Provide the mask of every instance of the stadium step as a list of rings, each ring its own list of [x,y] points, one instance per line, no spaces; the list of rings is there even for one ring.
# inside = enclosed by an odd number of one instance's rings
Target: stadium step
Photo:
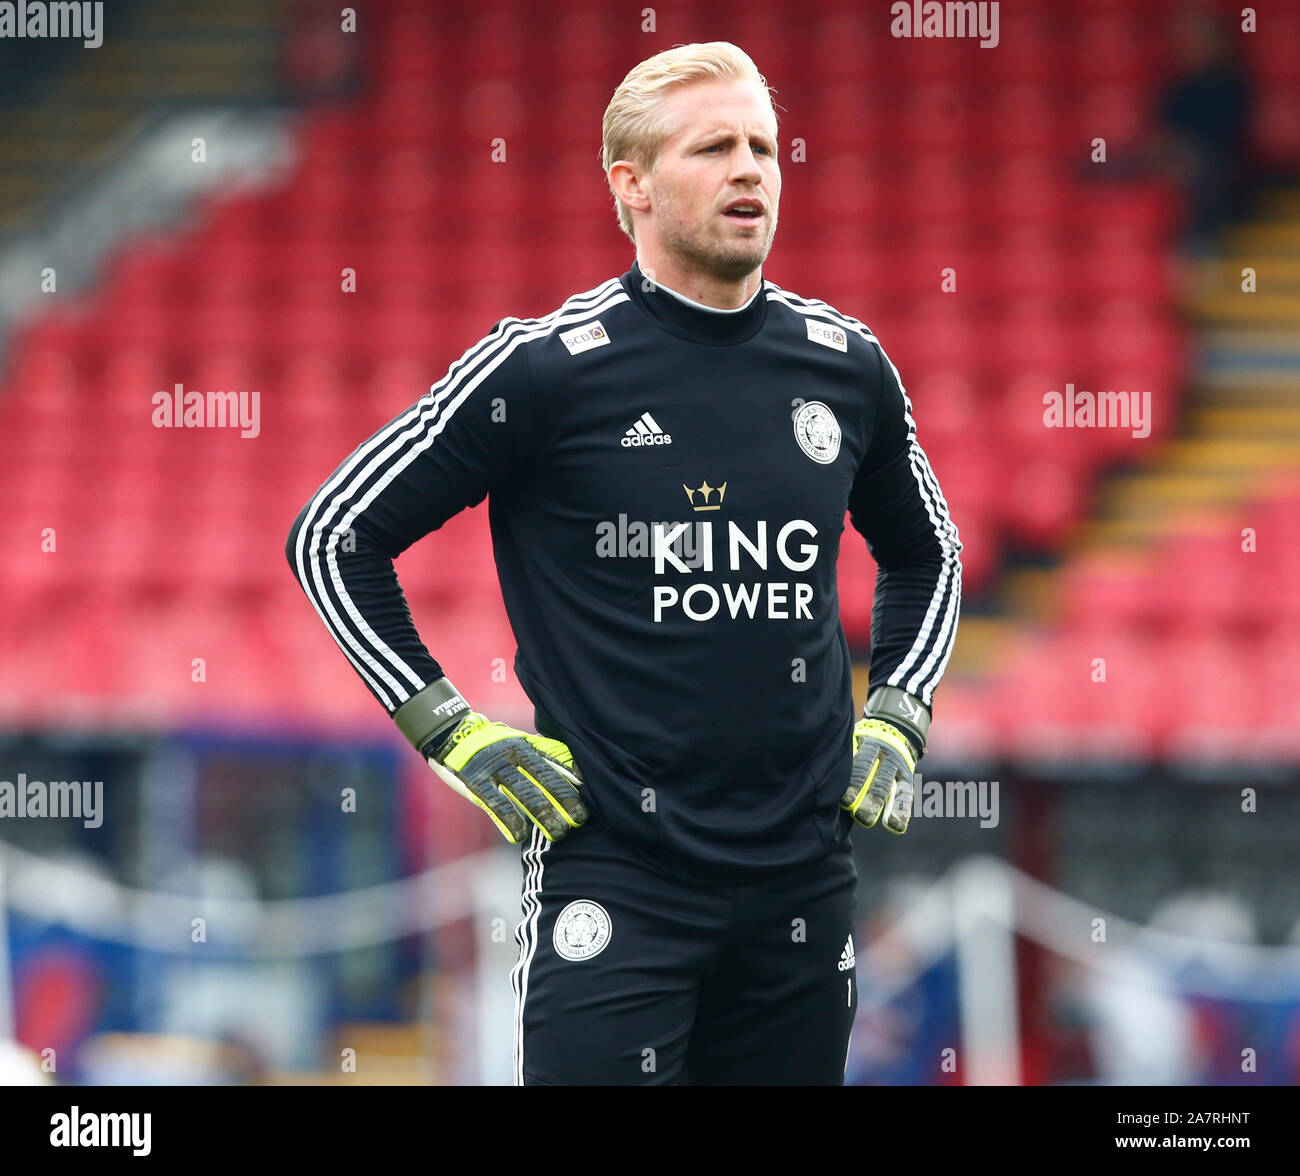
[[[1225,235],[1225,255],[1199,263],[1188,309],[1204,322],[1204,363],[1193,407],[1186,418],[1182,435],[1160,443],[1145,469],[1112,478],[1097,495],[1102,509],[1077,533],[1077,552],[1115,545],[1147,544],[1176,526],[1179,517],[1229,509],[1257,495],[1275,476],[1300,468],[1300,408],[1294,391],[1300,370],[1300,189],[1271,195],[1268,207],[1279,218],[1237,227]],[[1242,268],[1258,265],[1259,293],[1247,294],[1240,289]]]
[[[1195,585],[1180,585],[1178,574],[1162,567],[1164,559],[1184,559],[1206,540],[1216,550],[1237,546],[1246,504],[1256,504],[1259,518],[1276,517],[1278,501],[1285,501],[1287,480],[1300,470],[1300,406],[1294,393],[1300,368],[1300,189],[1273,197],[1269,212],[1284,219],[1240,228],[1227,235],[1224,255],[1193,265],[1186,309],[1201,322],[1202,362],[1178,435],[1152,443],[1142,466],[1109,475],[1098,485],[1092,517],[1074,531],[1059,569],[1023,568],[1007,571],[998,587],[996,618],[964,618],[952,663],[986,664],[992,673],[1007,659],[999,654],[1000,617],[1045,627],[1049,634],[1066,618],[1089,568],[1099,568],[1118,602],[1132,589],[1164,600],[1167,593],[1187,588],[1187,608],[1215,608],[1219,602],[1193,599]],[[1258,263],[1261,295],[1241,292],[1241,268]],[[1179,604],[1171,598],[1165,605],[1174,621]],[[1225,590],[1228,604],[1235,603],[1231,588]]]
[[[1283,253],[1300,254],[1300,220],[1275,220],[1236,227],[1227,231],[1224,236],[1225,250],[1231,255],[1246,254],[1261,258],[1275,257]]]
[[[281,38],[290,15],[286,6],[253,0],[189,0],[183,5],[162,0],[142,0],[122,13],[104,47],[79,59],[77,67],[55,75],[36,98],[6,111],[0,139],[0,157],[5,160],[5,182],[0,185],[0,246],[6,235],[40,219],[50,202],[41,198],[66,186],[132,124],[161,109],[199,102],[216,104],[271,103],[280,99]]]
[[[1238,437],[1284,439],[1293,442],[1300,441],[1300,406],[1268,405],[1260,407],[1236,404],[1229,406],[1214,405],[1196,409],[1189,416],[1189,427],[1191,431],[1218,438]]]

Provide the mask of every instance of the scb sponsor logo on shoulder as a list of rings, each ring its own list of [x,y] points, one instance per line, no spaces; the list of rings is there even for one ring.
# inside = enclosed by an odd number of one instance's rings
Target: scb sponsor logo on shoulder
[[[610,344],[610,338],[602,324],[598,320],[589,324],[560,333],[559,338],[571,355],[577,355],[591,349]]]
[[[825,323],[810,319],[806,320],[807,339],[847,354],[847,337],[844,331]]]

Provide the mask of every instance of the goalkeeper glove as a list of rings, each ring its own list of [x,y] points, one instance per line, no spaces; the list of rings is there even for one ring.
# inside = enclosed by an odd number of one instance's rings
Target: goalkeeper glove
[[[929,711],[919,699],[895,687],[879,687],[869,698],[864,716],[853,728],[853,762],[849,785],[840,803],[859,825],[870,829],[884,813],[884,828],[898,835],[906,832],[911,817],[914,799],[913,775],[917,763],[923,754],[930,721]]]
[[[587,821],[588,812],[576,788],[583,782],[570,749],[562,741],[523,732],[474,712],[445,677],[422,690],[393,714],[398,726],[423,755],[436,774],[455,791],[484,810],[512,845],[525,841],[530,819],[550,841],[558,840]]]

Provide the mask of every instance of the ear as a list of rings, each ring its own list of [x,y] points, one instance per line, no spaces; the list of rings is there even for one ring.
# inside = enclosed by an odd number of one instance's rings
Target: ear
[[[642,182],[640,169],[633,162],[626,160],[618,160],[611,165],[607,174],[612,190],[624,204],[637,211],[647,211],[650,203],[649,195]]]

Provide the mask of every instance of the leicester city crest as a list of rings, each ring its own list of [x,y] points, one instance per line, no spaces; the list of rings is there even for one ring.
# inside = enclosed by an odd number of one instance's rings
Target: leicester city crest
[[[794,417],[794,431],[799,446],[808,457],[821,464],[831,464],[839,454],[842,434],[835,416],[828,406],[820,401],[807,402],[799,408]]]

